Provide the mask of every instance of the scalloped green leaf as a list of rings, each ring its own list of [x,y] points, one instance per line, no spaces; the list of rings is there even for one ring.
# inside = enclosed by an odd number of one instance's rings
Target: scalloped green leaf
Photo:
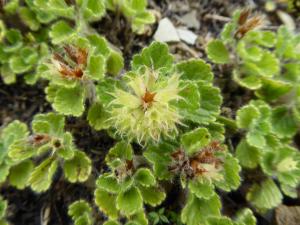
[[[57,169],[58,165],[58,161],[50,157],[43,161],[41,164],[34,168],[33,172],[31,174],[28,182],[32,189],[33,190],[37,192],[43,192],[47,190],[50,186],[52,182],[52,179]]]
[[[250,60],[255,62],[260,60],[261,59],[263,55],[263,51],[260,47],[256,46],[247,46],[246,42],[242,41],[239,41],[237,45],[237,52],[242,59],[246,61],[246,60]]]
[[[186,133],[181,136],[181,142],[186,151],[191,155],[196,152],[197,152],[203,147],[209,144],[210,140],[210,134],[206,128],[198,128],[194,130]]]
[[[296,133],[298,129],[299,126],[296,120],[293,116],[293,113],[288,107],[284,106],[278,106],[272,110],[272,115],[271,120],[273,132],[281,138],[289,138],[293,137]]]
[[[74,153],[74,157],[70,160],[65,161],[63,168],[65,176],[66,176],[67,180],[73,183],[78,182],[82,182],[86,181],[89,177],[91,172],[92,167],[90,158],[83,152],[79,151],[75,151]]]
[[[206,125],[206,127],[209,131],[209,132],[211,135],[211,139],[213,140],[217,140],[221,142],[223,142],[225,139],[225,129],[224,124],[220,122],[221,123],[217,122],[213,122],[208,125]]]
[[[246,135],[246,139],[247,143],[254,147],[259,148],[261,148],[265,146],[266,145],[266,141],[265,137],[263,133],[256,129],[253,129],[249,131]]]
[[[200,82],[198,83],[200,95],[200,107],[197,111],[196,109],[192,114],[188,114],[184,115],[185,118],[194,122],[198,124],[203,124],[207,125],[212,122],[216,121],[216,117],[220,112],[220,106],[222,102],[222,96],[221,96],[219,88],[217,88],[207,84],[206,82]]]
[[[292,198],[297,198],[298,196],[297,189],[289,186],[287,185],[282,185],[281,183],[281,189],[284,195],[285,195]]]
[[[241,170],[241,168],[239,164],[237,159],[233,157],[230,153],[227,153],[224,160],[223,167],[223,172],[222,170],[223,176],[223,180],[219,181],[217,181],[217,186],[222,189],[226,191],[236,190],[240,185],[241,181],[241,178],[239,174]]]
[[[29,179],[30,175],[34,168],[34,165],[32,161],[28,160],[26,160],[14,166],[10,169],[9,180],[10,184],[15,187],[19,189],[22,189],[26,187]]]
[[[142,196],[143,200],[145,203],[150,205],[153,207],[154,207],[161,204],[164,200],[166,197],[166,196],[165,192],[160,189],[161,188],[155,187],[150,187],[143,186],[139,187],[140,192]]]
[[[0,164],[0,183],[4,182],[9,174],[10,166],[5,163],[1,163],[3,164]]]
[[[46,99],[48,102],[53,103],[55,99],[56,94],[59,88],[59,86],[55,85],[53,85],[49,84],[45,89]]]
[[[122,53],[115,50],[111,50],[110,54],[107,60],[107,71],[109,75],[115,76],[119,75],[124,66],[124,57],[123,59]]]
[[[46,8],[49,12],[53,14],[61,17],[65,17],[71,19],[75,19],[75,10],[73,5],[71,6],[69,6],[65,0],[49,0],[47,3]]]
[[[249,129],[249,128],[252,124],[254,122],[260,117],[260,113],[258,109],[255,106],[251,105],[247,105],[238,110],[237,115],[237,119],[236,117],[237,124],[239,128]]]
[[[262,85],[260,89],[256,90],[255,94],[261,99],[268,101],[273,101],[278,99],[282,96],[289,93],[288,92],[292,90],[292,85],[284,81],[277,80],[264,78],[263,80],[262,78]]]
[[[22,73],[27,71],[28,70],[27,68],[32,68],[38,61],[38,54],[37,50],[31,47],[25,47],[21,48],[18,56],[15,56],[10,59],[10,63],[11,63],[10,65],[14,73]],[[11,59],[15,59],[17,61],[16,66],[13,62],[12,64],[13,60],[11,62]],[[25,69],[26,68],[26,71]]]
[[[39,133],[44,134],[44,133],[59,137],[63,135],[64,131],[65,120],[64,116],[59,114],[50,112],[51,113],[43,114],[39,114],[35,115],[33,120],[32,123],[32,129],[34,133],[39,134]]]
[[[24,7],[20,7],[19,10],[19,15],[23,23],[25,23],[31,30],[36,31],[40,28],[40,24],[36,17],[35,13],[31,10],[28,8]]]
[[[51,26],[49,33],[50,38],[52,39],[52,43],[54,44],[58,44],[62,42],[66,41],[72,37],[75,33],[75,32],[66,22],[62,21],[59,21],[57,22]]]
[[[131,144],[124,142],[126,141],[122,141],[120,142],[119,142],[109,150],[109,152],[106,156],[105,160],[108,164],[114,160],[115,159],[128,160],[132,160],[133,154],[133,150],[131,146]]]
[[[230,43],[234,41],[234,33],[236,29],[236,23],[232,22],[228,22],[230,23],[226,23],[223,28],[221,34],[221,38],[222,40],[225,44]]]
[[[279,61],[276,57],[276,56],[269,52],[264,52],[260,61],[254,62],[255,64],[256,72],[260,75],[267,77],[271,77],[278,74],[280,71],[280,65]]]
[[[93,55],[89,57],[87,68],[87,73],[90,78],[97,81],[101,80],[104,78],[106,70],[105,58],[101,55]]]
[[[68,214],[72,219],[74,221],[74,225],[92,225],[92,219],[91,212],[92,214],[92,209],[89,204],[89,203],[84,200],[79,200],[75,202],[74,202],[70,205],[69,206],[68,210]]]
[[[88,121],[90,126],[92,126],[95,130],[99,131],[97,130],[107,129],[109,126],[109,124],[107,120],[109,119],[109,114],[105,109],[102,104],[98,103],[95,103],[89,108],[87,118]]]
[[[8,29],[5,34],[6,42],[4,46],[2,48],[3,52],[8,53],[10,53],[15,52],[21,48],[23,44],[23,40],[22,35],[20,31],[16,29]]]
[[[172,178],[171,177],[170,171],[168,169],[169,166],[172,160],[171,161],[170,153],[174,151],[174,147],[165,143],[161,143],[158,145],[152,145],[147,147],[146,151],[144,151],[144,157],[152,164],[154,173],[157,179],[163,180],[168,179]]]
[[[177,105],[183,115],[188,114],[193,114],[194,110],[196,110],[200,108],[200,93],[199,93],[197,84],[195,84],[190,81],[186,82],[183,82],[181,85],[184,87],[180,90],[179,94],[182,98],[177,103]]]
[[[117,194],[120,190],[120,185],[116,177],[109,173],[105,173],[105,174],[98,176],[100,177],[96,180],[96,184],[99,188],[103,189],[108,192],[111,193]]]
[[[4,145],[5,148],[8,148],[13,142],[26,138],[29,134],[28,128],[26,124],[18,120],[14,120],[14,121],[8,124],[1,132],[1,141]]]
[[[101,19],[104,16],[105,12],[105,1],[93,0],[81,0],[81,10],[83,11],[83,15],[85,20],[91,22]]]
[[[211,70],[211,66],[204,61],[200,59],[192,59],[190,60],[181,62],[176,65],[177,70],[180,75],[181,79],[185,79],[195,81],[200,81],[198,80],[210,82],[213,80],[213,74]]]
[[[251,146],[243,139],[238,145],[236,149],[236,156],[238,159],[241,166],[248,168],[256,168],[260,160],[261,156],[260,150],[258,148]]]
[[[149,11],[142,11],[144,12],[137,13],[133,19],[132,23],[132,27],[133,31],[137,33],[138,34],[143,34],[145,31],[145,25],[149,24],[153,24],[155,21],[155,17],[153,13]]]
[[[148,220],[144,211],[145,210],[141,210],[141,211],[137,213],[132,216],[132,221],[136,222],[137,223],[139,224],[137,225],[148,225]]]
[[[68,215],[72,216],[73,218],[73,216],[78,217],[80,216],[82,212],[91,212],[92,210],[92,209],[88,203],[84,200],[78,200],[80,201],[73,202],[69,207],[68,211]]]
[[[108,46],[107,40],[103,37],[97,34],[90,34],[92,35],[88,35],[87,38],[89,41],[91,46],[93,46],[93,52],[96,56],[97,55],[99,54],[104,56],[105,58],[108,57],[111,52],[111,50]]]
[[[193,193],[197,198],[202,199],[206,199],[206,200],[211,198],[215,193],[214,191],[214,187],[210,181],[206,179],[195,179],[190,181],[189,182],[188,187],[191,193]]]
[[[277,206],[281,203],[282,199],[282,195],[279,189],[276,185],[273,180],[269,179],[267,179],[259,185],[260,184],[254,184],[250,189],[246,196],[247,200],[251,202],[255,208],[256,208],[261,211],[264,211],[273,208]]]
[[[31,157],[36,154],[37,154],[37,149],[35,148],[26,141],[28,140],[19,140],[10,145],[9,148],[8,156],[14,161],[19,161],[27,159]]]
[[[276,43],[276,36],[274,32],[270,31],[259,31],[260,35],[260,38],[256,39],[257,43],[261,45],[262,46],[270,48],[274,47],[274,46]]]
[[[6,64],[1,65],[0,69],[0,73],[3,81],[5,84],[12,84],[16,82],[16,75],[12,70],[9,65],[9,64],[6,63]]]
[[[143,205],[143,199],[141,194],[139,190],[135,187],[131,187],[131,188],[125,191],[118,194],[116,201],[116,206],[121,212],[123,214],[127,216],[133,215],[134,214],[142,209]]]
[[[221,64],[225,64],[230,62],[230,56],[229,52],[226,47],[221,40],[214,40],[210,42],[209,42],[206,48],[206,51],[209,58],[210,59],[215,63]]]
[[[241,68],[241,71],[234,70],[233,73],[233,77],[234,81],[238,83],[240,85],[251,90],[255,90],[259,89],[262,85],[262,83],[261,78],[256,75],[248,73],[249,68],[245,69],[246,68]],[[245,70],[247,71],[242,71]]]
[[[256,30],[252,30],[248,32],[247,32],[243,39],[245,42],[253,45],[255,44],[258,46],[269,48],[275,47],[274,46],[276,42],[276,37],[275,33],[271,31]]]
[[[218,196],[214,195],[213,197],[208,200],[200,199],[198,198],[194,195],[190,194],[188,198],[187,202],[181,213],[181,218],[182,222],[188,225],[194,225],[205,224],[208,217],[213,216],[220,216],[221,204],[221,203]]]
[[[230,218],[226,217],[211,217],[213,218],[208,218],[208,225],[234,225]]]
[[[103,212],[111,219],[117,219],[118,217],[118,211],[116,207],[116,196],[111,194],[104,190],[100,188],[97,188],[94,195],[95,195],[95,202],[96,204],[102,212]]]
[[[134,56],[132,62],[132,69],[135,70],[139,69],[141,66],[145,66],[150,68],[154,70],[159,70],[168,71],[171,69],[173,62],[173,57],[169,52],[169,50],[167,44],[162,43],[158,42],[153,42],[150,46],[143,49],[141,53]]]
[[[4,2],[3,7],[4,11],[9,14],[13,14],[16,13],[17,10],[19,6],[19,0],[10,0],[12,1]]]
[[[69,160],[73,158],[74,156],[74,147],[72,134],[69,132],[67,132],[63,134],[63,136],[62,140],[53,139],[52,144],[54,150],[57,154],[60,157],[65,160]]]
[[[135,172],[134,176],[134,180],[140,184],[141,185],[146,187],[153,186],[156,184],[156,180],[150,169],[146,168],[140,168]]]
[[[251,210],[247,208],[240,210],[236,215],[235,221],[242,224],[247,225],[256,225],[256,218]]]
[[[81,116],[85,109],[84,105],[85,97],[85,91],[79,86],[77,86],[73,88],[66,88],[60,87],[56,93],[56,95],[54,101],[53,106],[56,111],[65,115]]]
[[[98,84],[96,89],[97,95],[99,99],[100,103],[102,103],[104,107],[110,108],[110,103],[113,101],[114,97],[112,94],[114,91],[116,87],[118,87],[119,84],[117,80],[110,78],[106,78],[106,79]]]
[[[272,152],[269,153],[270,156],[264,161],[263,169],[268,171],[270,174],[276,170],[278,179],[279,180],[281,184],[287,185],[291,187],[297,187],[300,183],[300,155],[297,149],[288,146],[285,146],[278,148],[277,151],[272,154]]]

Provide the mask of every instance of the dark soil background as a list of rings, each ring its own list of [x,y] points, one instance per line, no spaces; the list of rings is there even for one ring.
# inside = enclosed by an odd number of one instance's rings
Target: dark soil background
[[[61,172],[57,173],[50,190],[42,194],[36,194],[28,189],[19,191],[4,184],[1,188],[1,194],[9,201],[8,218],[12,225],[67,225],[71,223],[67,215],[67,208],[70,203],[81,198],[93,202],[93,179],[106,169],[103,162],[105,155],[115,141],[104,132],[97,132],[88,126],[83,118],[68,118],[66,128],[73,133],[77,146],[86,152],[93,161],[92,179],[84,184],[70,184],[64,180]],[[191,30],[199,36],[196,46],[190,46],[182,43],[170,44],[171,51],[179,60],[197,56],[206,60],[206,56],[204,52],[205,45],[210,39],[218,36],[223,26],[236,8],[240,8],[248,6],[255,7],[256,11],[265,14],[274,30],[282,23],[275,13],[265,11],[265,1],[243,0],[149,0],[149,8],[155,10],[159,18],[167,17],[177,26],[181,25],[180,17],[192,10],[196,10],[200,28]],[[37,85],[31,86],[24,84],[21,77],[12,85],[6,85],[0,80],[0,126],[4,125],[13,120],[18,119],[29,124],[35,114],[51,111],[51,107],[45,99],[44,87],[48,84],[44,81],[39,81]],[[114,14],[109,13],[100,23],[93,23],[93,27],[113,44],[121,49],[124,53],[127,69],[133,55],[152,41],[153,34],[157,28],[157,24],[152,25],[146,35],[138,36],[132,33],[129,24],[121,17],[117,22]],[[213,67],[215,78],[215,84],[221,88],[224,100],[222,110],[224,115],[234,118],[236,110],[241,106],[245,104],[253,97],[252,93],[237,86],[230,78],[231,67]],[[243,207],[250,207],[244,197],[250,181],[259,176],[259,171],[245,171],[242,175],[244,180],[243,185],[239,190],[231,193],[219,193],[222,198],[224,214],[231,216],[235,214],[235,211]],[[169,210],[177,211],[180,207],[178,198],[180,191],[173,188],[169,193],[169,197],[162,206]],[[256,214],[259,225],[271,225],[276,223],[273,210],[264,216]],[[240,138],[239,134],[228,133],[226,142],[231,146],[235,147]],[[285,198],[283,204],[290,206],[300,206],[300,199]],[[95,206],[94,215],[98,225],[103,224],[105,218]],[[279,4],[278,8],[286,12],[286,4]],[[299,20],[296,13],[292,13],[296,25]]]

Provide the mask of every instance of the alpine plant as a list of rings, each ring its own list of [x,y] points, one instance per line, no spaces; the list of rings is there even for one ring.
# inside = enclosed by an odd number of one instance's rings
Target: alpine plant
[[[178,132],[176,125],[180,123],[181,117],[178,111],[172,102],[177,101],[181,98],[179,95],[179,75],[175,74],[170,77],[162,77],[156,72],[149,69],[145,69],[142,75],[133,72],[127,75],[128,80],[126,83],[128,91],[117,88],[113,94],[115,98],[111,103],[113,107],[110,120],[114,121],[114,125],[118,133],[122,136],[135,137],[139,143],[151,140],[157,142],[161,139],[161,135],[163,135],[171,137],[172,134],[177,134]]]
[[[109,126],[114,133],[124,139],[136,141],[143,146],[151,142],[156,143],[165,139],[175,139],[179,134],[181,129],[185,128],[187,123],[192,122],[199,125],[207,125],[215,123],[221,102],[221,97],[218,88],[213,87],[212,82],[213,75],[210,66],[200,59],[196,59],[185,61],[175,64],[173,56],[169,52],[167,45],[159,42],[153,42],[150,46],[143,49],[141,53],[134,56],[131,65],[131,71],[129,71],[119,80],[107,79],[103,82],[99,83],[97,87],[97,94],[103,106],[102,108],[90,113],[89,120],[92,126],[97,127],[106,127],[100,125],[108,122]]]

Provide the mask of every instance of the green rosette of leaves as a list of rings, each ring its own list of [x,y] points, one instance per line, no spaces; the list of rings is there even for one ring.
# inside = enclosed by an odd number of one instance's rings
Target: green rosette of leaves
[[[187,191],[187,201],[181,212],[181,219],[183,223],[188,225],[209,224],[211,218],[221,218],[221,202],[218,195],[215,190],[220,189],[225,191],[229,191],[237,189],[241,182],[239,173],[241,169],[237,159],[232,156],[228,151],[225,145],[221,144],[222,140],[222,131],[217,132],[204,127],[200,127],[182,134],[179,143],[175,144],[162,143],[158,145],[150,145],[144,153],[145,157],[153,167],[154,174],[158,180],[165,180],[174,183],[178,178],[183,190]]]
[[[21,17],[27,25],[31,28],[39,29],[42,24],[47,24],[51,22],[60,18],[63,19],[74,20],[78,24],[78,28],[82,31],[88,27],[88,23],[96,21],[101,19],[105,14],[105,9],[104,0],[94,1],[96,0],[77,0],[72,2],[68,2],[64,0],[26,0],[26,6],[20,7],[18,11]],[[62,20],[55,24],[51,27],[54,28],[58,24],[62,22]],[[68,26],[68,24],[64,22],[65,25]],[[66,32],[69,30],[65,30]]]
[[[92,215],[92,209],[88,202],[84,200],[80,200],[73,202],[68,208],[68,214],[72,219],[74,223],[74,225],[91,225],[95,224],[92,222],[94,221]]]
[[[28,135],[24,139],[16,140],[9,146],[8,154],[13,162],[17,162],[30,159],[39,159],[37,164],[30,173],[27,183],[34,191],[39,192],[46,191],[50,186],[57,170],[60,165],[62,168],[66,179],[70,182],[83,182],[87,180],[91,172],[91,161],[85,153],[77,149],[73,142],[73,138],[70,132],[64,132],[64,125],[65,121],[63,116],[53,113],[46,114],[37,114],[32,122],[32,134]],[[24,172],[20,167],[19,172]],[[19,177],[15,177],[16,180]]]
[[[263,18],[257,15],[252,17],[250,10],[236,11],[233,16],[232,21],[225,25],[221,34],[221,39],[212,40],[207,46],[206,51],[209,57],[214,63],[221,64],[233,64],[235,67],[233,73],[234,80],[244,87],[252,90],[256,90],[262,87],[263,83],[266,79],[275,78],[280,75],[280,60],[273,51],[276,43],[276,34],[270,31],[265,31],[255,28],[259,28],[263,22]]]
[[[141,225],[146,225],[148,222],[144,210],[144,205],[146,204],[154,207],[162,203],[166,196],[163,190],[159,186],[153,173],[149,168],[141,166],[142,164],[137,156],[133,155],[133,151],[131,145],[123,141],[118,143],[113,147],[112,147],[107,155],[105,160],[109,168],[109,172],[100,175],[96,182],[95,201],[100,210],[106,214],[111,220],[118,220],[118,218],[125,217],[128,219],[129,224],[134,222]]]
[[[295,133],[300,124],[299,86],[299,59],[300,54],[299,51],[300,41],[299,34],[295,34],[286,27],[282,26],[276,32],[259,29],[263,22],[263,18],[257,15],[252,17],[250,10],[235,11],[232,21],[224,26],[220,39],[212,40],[207,46],[206,51],[209,57],[214,63],[221,64],[229,64],[234,67],[233,74],[233,79],[242,87],[255,91],[255,95],[259,98],[270,103],[276,107],[274,119],[274,123],[282,124],[284,120],[289,122],[289,126],[294,123]]]
[[[167,45],[159,42],[153,42],[150,46],[143,49],[141,53],[134,56],[131,65],[131,70],[124,75],[121,80],[116,80],[108,79],[98,85],[97,89],[97,93],[102,102],[102,108],[90,113],[89,120],[91,125],[99,129],[110,127],[114,133],[123,138],[136,141],[143,145],[153,142],[158,142],[161,138],[170,139],[175,139],[182,128],[191,123],[217,127],[216,118],[219,114],[219,110],[222,99],[218,88],[214,87],[212,83],[213,77],[210,66],[200,59],[194,59],[178,63],[174,63],[174,58],[169,52]]]
[[[0,184],[8,180],[9,184],[19,189],[22,189],[26,187],[29,176],[34,166],[33,162],[30,160],[26,160],[14,161],[9,155],[9,150],[13,143],[17,141],[23,140],[27,137],[29,133],[27,125],[17,120],[15,120],[3,128],[0,133],[0,140],[1,138],[0,145]]]
[[[115,14],[120,14],[120,13],[124,15],[131,25],[133,31],[138,34],[143,34],[147,25],[152,25],[155,21],[155,17],[153,13],[149,10],[147,10],[147,4],[148,4],[147,0],[105,0],[105,4],[107,9],[115,12]]]
[[[89,35],[85,38],[78,37],[71,39],[71,41],[62,45],[62,49],[53,54],[46,64],[40,66],[39,70],[43,77],[51,82],[46,89],[46,97],[56,111],[65,115],[81,116],[84,111],[86,100],[92,105],[100,101],[99,100],[96,94],[95,86],[98,82],[102,81],[107,73],[113,74],[118,73],[123,64],[122,59],[119,54],[109,48],[105,39],[95,34],[93,35]]]
[[[24,75],[25,81],[26,83],[31,84],[35,83],[36,79],[37,79],[36,68],[40,61],[48,52],[48,48],[46,44],[41,40],[37,40],[38,33],[34,36],[28,33],[28,38],[24,38],[20,31],[16,29],[12,28],[13,29],[5,29],[3,32],[3,37],[0,41],[0,69],[2,78],[5,84],[10,84],[15,83],[17,75]]]
[[[273,208],[280,204],[283,197],[282,193],[291,197],[296,197],[295,190],[300,183],[300,155],[298,150],[290,146],[290,138],[295,132],[295,124],[290,122],[290,118],[279,118],[284,121],[282,123],[276,122],[277,118],[277,109],[273,109],[267,104],[260,100],[256,100],[241,108],[237,113],[237,123],[238,127],[246,131],[245,138],[241,140],[236,150],[236,156],[239,160],[241,165],[245,168],[252,169],[257,169],[263,178],[261,183],[254,183],[247,194],[247,198],[260,212],[264,212],[269,209]],[[280,188],[275,184],[274,179],[279,182]],[[274,122],[274,116],[276,120]]]

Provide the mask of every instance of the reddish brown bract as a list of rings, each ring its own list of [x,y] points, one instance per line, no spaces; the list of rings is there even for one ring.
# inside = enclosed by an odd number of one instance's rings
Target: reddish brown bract
[[[182,174],[188,178],[191,178],[203,175],[205,172],[209,172],[204,168],[203,168],[202,164],[210,164],[214,165],[216,169],[223,163],[222,160],[215,155],[216,152],[225,150],[223,148],[218,141],[213,141],[207,146],[206,146],[202,149],[195,155],[191,157],[188,157],[183,149],[180,149],[171,154],[171,155],[173,162],[171,166],[169,166],[169,171]]]
[[[146,91],[144,95],[143,97],[142,95],[142,105],[144,110],[146,110],[149,106],[150,108],[151,104],[156,100],[154,99],[156,94],[155,92],[151,92],[146,89]]]
[[[132,175],[134,171],[134,165],[133,160],[126,160],[124,163],[117,168],[116,168],[115,172],[116,176],[120,179],[125,179],[127,177]]]
[[[65,45],[64,48],[66,52],[67,53],[69,58],[78,65],[86,65],[87,61],[88,52],[84,49],[80,48],[76,48],[73,46],[69,45]]]
[[[39,146],[44,144],[50,141],[51,139],[49,135],[47,134],[38,134],[30,136],[29,136],[28,140],[29,144],[33,145],[34,146]]]
[[[235,38],[240,39],[244,37],[246,33],[262,25],[263,23],[263,19],[261,16],[257,15],[256,15],[251,18],[249,18],[251,11],[250,9],[246,9],[242,11],[238,20],[238,27],[234,35]]]
[[[65,45],[64,48],[66,55],[66,57],[72,61],[73,63],[70,62],[61,55],[57,53],[53,53],[53,58],[56,62],[56,65],[57,69],[64,77],[69,78],[81,79],[83,76],[83,71],[86,66],[87,63],[88,53],[85,49],[79,48],[69,45]]]

